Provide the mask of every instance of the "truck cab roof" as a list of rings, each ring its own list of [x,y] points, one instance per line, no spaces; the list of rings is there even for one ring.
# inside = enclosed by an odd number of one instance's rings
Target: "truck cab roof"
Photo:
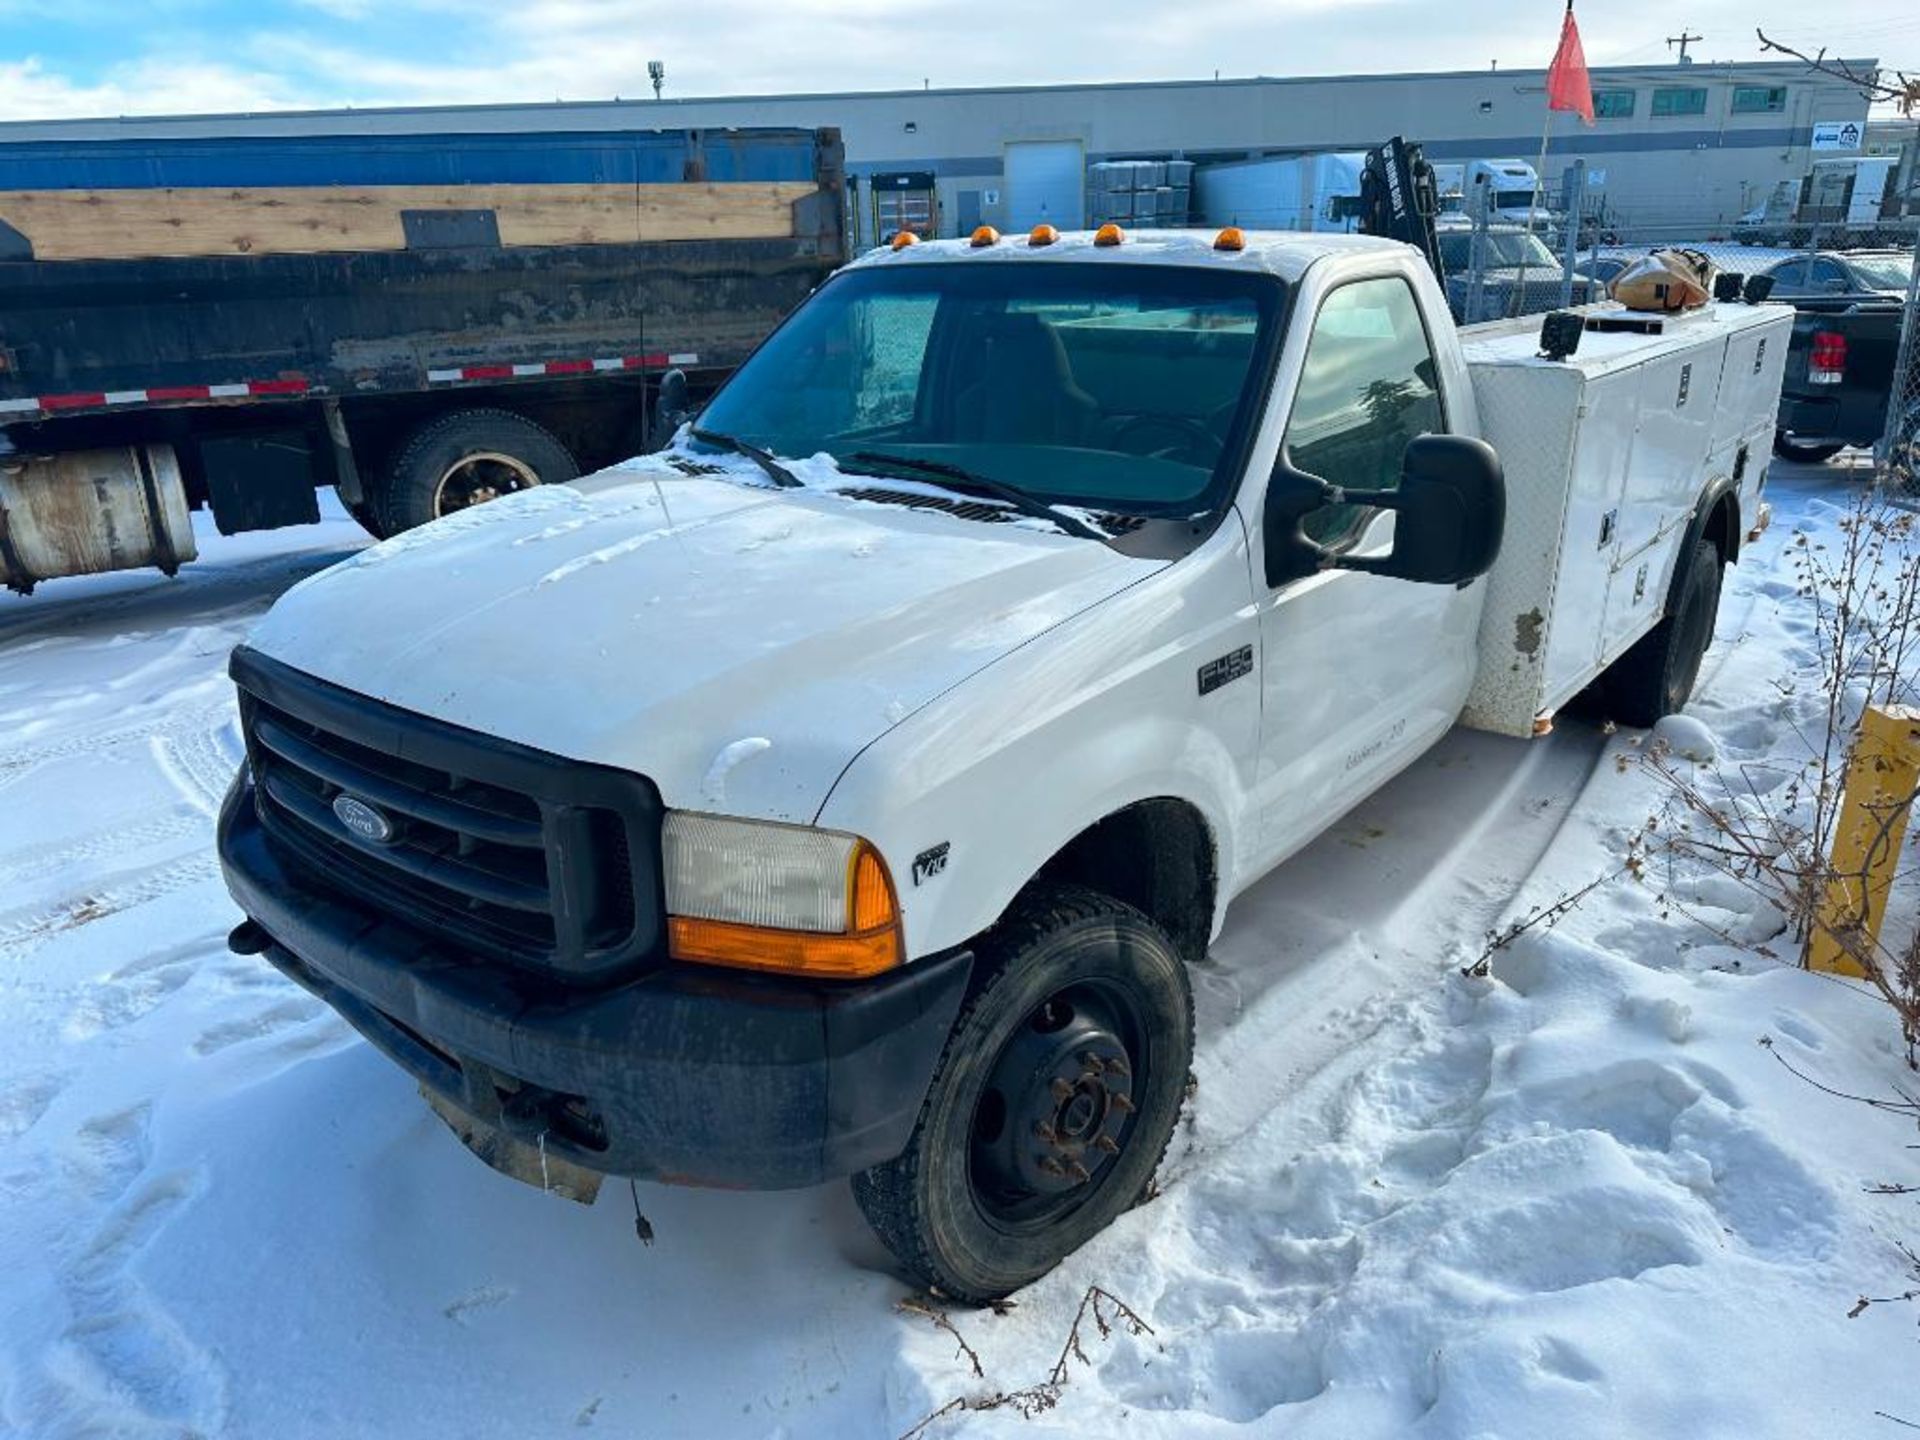
[[[1286,281],[1297,281],[1314,261],[1330,255],[1404,252],[1409,248],[1394,240],[1352,234],[1246,230],[1241,250],[1215,249],[1217,229],[1128,233],[1118,245],[1096,246],[1092,231],[1066,232],[1045,246],[1032,246],[1023,234],[1007,234],[990,246],[975,246],[967,239],[925,241],[896,249],[883,245],[854,260],[849,269],[925,263],[1006,263],[1016,259],[1036,263],[1071,263],[1154,264],[1264,271]]]

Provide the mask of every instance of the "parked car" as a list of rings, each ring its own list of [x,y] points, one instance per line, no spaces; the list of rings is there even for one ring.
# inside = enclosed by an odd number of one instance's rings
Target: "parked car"
[[[1234,898],[1462,721],[1521,737],[1598,678],[1618,718],[1647,725],[1686,702],[1713,630],[1723,570],[1757,526],[1789,316],[1783,306],[1713,305],[1650,333],[1598,333],[1564,362],[1541,361],[1536,321],[1457,329],[1422,252],[1384,239],[1302,234],[1051,235],[895,244],[843,268],[751,356],[668,450],[567,485],[533,488],[371,549],[289,591],[233,656],[247,754],[218,822],[226,881],[247,919],[230,937],[320,996],[414,1076],[459,1137],[508,1175],[587,1201],[607,1174],[746,1188],[801,1187],[851,1173],[858,1205],[906,1270],[958,1301],[986,1301],[1030,1282],[1144,1196],[1184,1105],[1195,1038],[1190,979]]]
[[[1506,316],[1535,314],[1558,308],[1562,303],[1564,263],[1537,234],[1520,225],[1492,224],[1485,229],[1480,260],[1480,287],[1477,299],[1473,294],[1474,254],[1474,228],[1471,224],[1449,223],[1435,229],[1446,274],[1446,293],[1453,318],[1463,323]],[[1605,286],[1586,276],[1575,277],[1570,304],[1582,304],[1605,295]]]
[[[1613,280],[1633,263],[1633,257],[1614,255],[1597,255],[1578,261],[1574,267],[1575,273],[1595,283],[1599,290],[1598,298],[1605,295]]]
[[[1796,256],[1776,262],[1761,272],[1774,278],[1773,298],[1789,300],[1817,297],[1824,299],[1857,300],[1904,299],[1910,287],[1915,259],[1913,251],[1881,250],[1874,251],[1820,252],[1810,256]]]
[[[1809,463],[1823,462],[1849,446],[1872,446],[1885,435],[1904,305],[1883,298],[1863,301],[1838,298],[1801,300],[1797,306],[1785,372],[1774,449],[1780,456]],[[1904,454],[1920,443],[1920,400],[1915,400],[1893,439]]]

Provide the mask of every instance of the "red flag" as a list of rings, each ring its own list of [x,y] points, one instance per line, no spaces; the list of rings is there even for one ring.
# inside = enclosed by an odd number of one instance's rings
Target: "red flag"
[[[1589,77],[1571,1],[1569,0],[1558,47],[1547,75],[1546,89],[1549,110],[1576,112],[1587,125],[1594,123],[1594,108]]]

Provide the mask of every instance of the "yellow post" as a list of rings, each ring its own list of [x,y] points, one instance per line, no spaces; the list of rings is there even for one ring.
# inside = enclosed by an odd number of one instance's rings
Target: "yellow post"
[[[1814,970],[1859,977],[1866,973],[1857,956],[1872,955],[1884,916],[1884,905],[1898,862],[1909,819],[1907,801],[1920,786],[1920,709],[1907,706],[1868,706],[1863,714],[1859,740],[1849,765],[1833,842],[1829,885],[1808,946],[1808,965]]]

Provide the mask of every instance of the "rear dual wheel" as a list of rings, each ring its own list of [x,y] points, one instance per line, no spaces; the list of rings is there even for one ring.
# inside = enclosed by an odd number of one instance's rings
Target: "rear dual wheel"
[[[1601,681],[1611,716],[1630,725],[1650,727],[1667,715],[1679,712],[1691,696],[1715,628],[1722,581],[1722,562],[1718,549],[1708,541],[1696,541],[1690,554],[1684,557],[1675,604],[1659,624],[1613,663]]]
[[[912,1139],[902,1156],[854,1177],[854,1195],[869,1222],[905,1268],[946,1296],[971,1303],[996,1299],[1036,1279],[1140,1200],[1163,1155],[1183,1101],[1193,1050],[1192,1002],[1184,965],[1166,933],[1133,907],[1078,886],[1035,886],[978,949],[973,989],[949,1038]]]
[[[530,419],[499,409],[473,409],[446,414],[418,428],[399,449],[376,497],[377,517],[384,534],[395,534],[463,509],[542,484],[562,483],[578,476],[577,462],[557,437]]]

